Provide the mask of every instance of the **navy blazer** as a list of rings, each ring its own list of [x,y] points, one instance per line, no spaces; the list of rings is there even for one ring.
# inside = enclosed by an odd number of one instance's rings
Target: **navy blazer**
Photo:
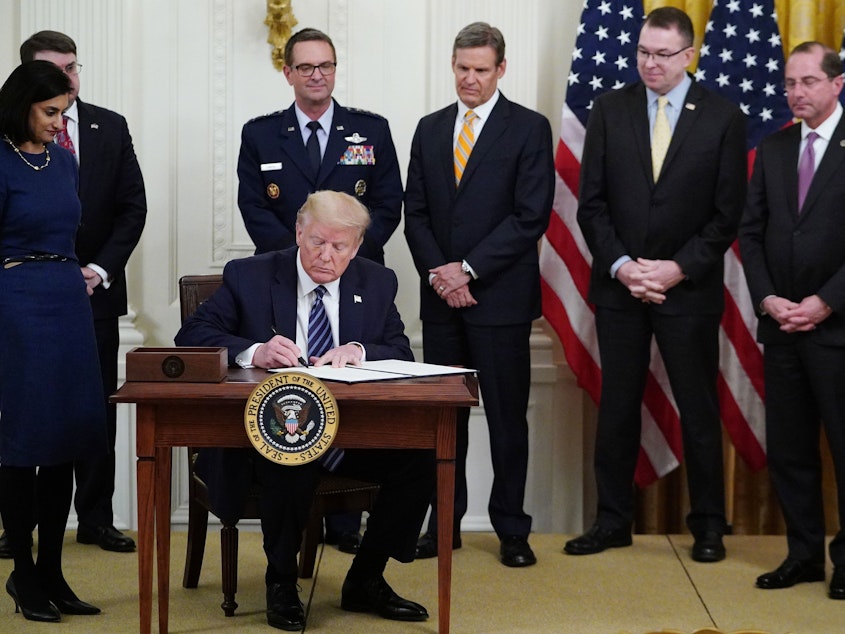
[[[593,259],[588,300],[600,306],[623,310],[641,306],[624,285],[610,276],[610,266],[621,257],[675,260],[687,278],[669,291],[665,303],[651,305],[653,310],[668,314],[721,313],[724,307],[723,256],[735,239],[745,199],[747,176],[746,132],[745,117],[735,104],[693,82],[690,87],[657,181],[652,173],[650,134],[645,87],[640,81],[596,98],[589,117],[582,159],[577,219]]]
[[[765,296],[776,295],[797,302],[817,293],[834,312],[811,332],[792,334],[781,332],[777,321],[768,315],[760,315],[756,339],[765,344],[788,343],[798,336],[811,338],[824,345],[845,346],[845,115],[843,115],[818,166],[800,214],[798,208],[798,167],[801,126],[795,125],[770,135],[759,144],[740,232],[740,247],[746,277],[754,306],[758,309]]]
[[[383,248],[401,219],[402,183],[395,149],[386,119],[373,113],[343,107],[335,102],[332,125],[319,173],[316,178],[312,171],[293,105],[284,110],[253,119],[244,125],[237,171],[239,180],[238,203],[247,230],[256,247],[256,254],[290,247],[295,244],[295,215],[310,193],[320,190],[340,191],[354,196],[369,209],[372,220],[358,254],[383,264]]]
[[[106,270],[112,279],[108,290],[102,284],[96,287],[91,298],[94,319],[116,318],[127,313],[127,296],[125,270],[128,260],[139,240],[145,224],[147,208],[143,178],[125,118],[115,112],[83,102],[77,98],[79,118],[80,174],[79,195],[82,206],[82,215],[76,239],[76,253],[81,267],[93,262]]]
[[[420,279],[421,298],[420,315],[424,321],[446,322],[454,311],[437,295],[428,282],[429,270],[445,263],[466,260],[479,277],[469,283],[469,290],[478,302],[476,306],[460,309],[466,322],[478,325],[510,325],[529,322],[540,316],[541,308],[537,243],[548,226],[554,192],[554,172],[551,127],[544,116],[510,101],[501,94],[474,145],[459,186],[455,186],[453,166],[453,135],[457,112],[456,103],[420,119],[413,139],[405,195],[405,233]]]
[[[231,261],[224,268],[223,285],[186,320],[175,339],[176,345],[226,347],[230,365],[234,365],[236,356],[254,344],[272,339],[274,326],[278,333],[292,340],[296,340],[297,273],[296,262],[298,248],[293,248]],[[365,346],[367,360],[395,359],[414,360],[409,343],[404,333],[404,326],[394,302],[398,286],[396,275],[389,269],[363,258],[352,258],[340,280],[339,337],[341,344],[355,341]]]

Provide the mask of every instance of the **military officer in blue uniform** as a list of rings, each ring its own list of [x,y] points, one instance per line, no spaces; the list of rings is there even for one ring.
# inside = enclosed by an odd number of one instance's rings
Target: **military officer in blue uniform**
[[[357,254],[384,265],[384,246],[400,222],[403,190],[397,157],[387,120],[377,114],[341,106],[331,97],[335,83],[336,55],[334,46],[328,35],[316,29],[306,28],[295,33],[286,44],[284,74],[294,91],[295,101],[288,109],[255,118],[244,125],[237,171],[239,180],[238,203],[246,228],[256,247],[256,254],[287,248],[295,244],[295,225],[297,213],[310,193],[320,190],[335,190],[355,196],[370,211],[371,221]],[[337,545],[343,552],[356,553],[360,542],[361,513],[329,515],[326,522],[326,542]]]
[[[383,247],[400,222],[403,191],[397,157],[387,120],[373,113],[341,106],[331,97],[335,82],[336,56],[332,41],[327,35],[309,27],[294,34],[286,44],[284,73],[295,94],[294,104],[285,110],[255,118],[244,125],[238,167],[239,186],[238,203],[247,230],[259,253],[285,248],[293,245],[296,213],[310,193],[320,190],[342,191],[354,196],[369,209],[372,221],[357,254],[384,264]]]

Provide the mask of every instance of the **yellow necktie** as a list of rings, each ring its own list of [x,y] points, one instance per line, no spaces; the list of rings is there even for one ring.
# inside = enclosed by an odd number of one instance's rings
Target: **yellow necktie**
[[[477,116],[472,110],[468,110],[464,116],[463,125],[455,147],[454,156],[454,167],[455,181],[456,187],[460,182],[475,141],[473,126],[474,121]]]
[[[657,181],[671,140],[671,131],[667,114],[666,113],[666,106],[668,103],[668,98],[661,95],[658,99],[658,109],[656,115],[652,136],[652,142],[651,146],[652,156],[653,177],[655,182]]]

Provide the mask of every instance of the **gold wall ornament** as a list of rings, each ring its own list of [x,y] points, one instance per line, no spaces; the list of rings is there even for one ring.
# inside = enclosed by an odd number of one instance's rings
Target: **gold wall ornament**
[[[293,14],[291,0],[267,0],[267,15],[264,22],[269,27],[268,42],[273,46],[271,57],[274,66],[278,71],[282,71],[284,66],[284,52],[285,46],[292,33],[293,27],[299,23]]]

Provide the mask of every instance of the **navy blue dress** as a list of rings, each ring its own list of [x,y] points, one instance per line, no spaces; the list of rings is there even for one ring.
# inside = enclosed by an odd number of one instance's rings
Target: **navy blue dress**
[[[36,253],[49,253],[68,257],[67,262],[28,262],[8,267],[0,265],[0,463],[4,466],[30,466],[59,464],[107,452],[106,414],[91,309],[80,267],[74,255],[74,241],[82,210],[77,195],[78,173],[72,154],[54,144],[49,144],[50,164],[39,172],[24,163],[9,144],[0,137],[0,258]],[[46,155],[23,154],[34,165],[43,165]]]

